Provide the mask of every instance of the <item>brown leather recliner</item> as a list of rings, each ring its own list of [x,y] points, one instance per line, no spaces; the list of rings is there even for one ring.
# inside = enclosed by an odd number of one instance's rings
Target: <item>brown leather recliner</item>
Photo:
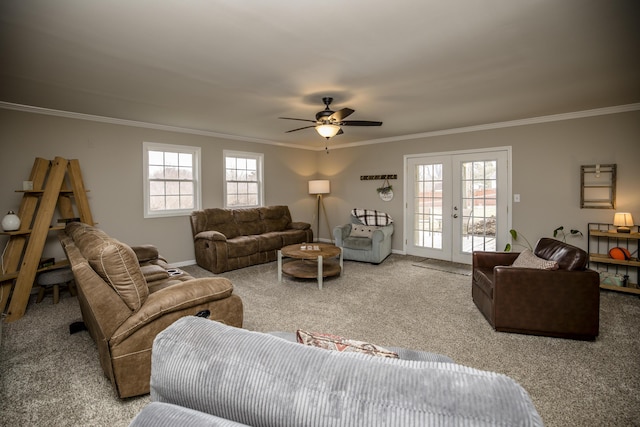
[[[209,312],[208,318],[241,328],[243,320],[243,306],[240,297],[233,293],[233,287],[229,279],[218,277],[194,278],[181,270],[171,268],[153,246],[147,245],[133,248],[110,237],[101,230],[83,223],[75,222],[67,225],[59,236],[75,277],[79,303],[83,320],[98,349],[102,369],[113,385],[119,398],[123,398],[145,394],[150,391],[151,351],[155,336],[181,317],[195,315],[201,312]]]
[[[600,294],[598,273],[586,268],[588,257],[586,252],[579,248],[551,238],[542,238],[537,242],[534,253],[537,257],[558,262],[558,270],[548,270],[510,266],[520,254],[508,252],[487,252],[477,251],[473,253],[472,299],[477,307],[496,331],[509,332],[594,341],[599,333],[599,310]]]

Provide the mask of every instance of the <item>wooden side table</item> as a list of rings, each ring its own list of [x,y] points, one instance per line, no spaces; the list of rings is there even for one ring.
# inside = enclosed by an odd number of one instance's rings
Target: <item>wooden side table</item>
[[[287,246],[278,251],[277,262],[278,260],[278,280],[282,282],[282,273],[298,278],[316,278],[318,283],[318,288],[322,289],[324,277],[328,277],[340,275],[343,269],[343,258],[342,249],[332,244],[317,243],[309,244],[305,243],[303,244],[296,244]],[[295,258],[296,260],[283,263],[283,257]]]

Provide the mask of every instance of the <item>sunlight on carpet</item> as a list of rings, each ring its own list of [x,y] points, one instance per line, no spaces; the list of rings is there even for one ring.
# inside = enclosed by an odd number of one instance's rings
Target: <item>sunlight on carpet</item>
[[[413,266],[441,271],[456,274],[467,276],[471,276],[472,272],[472,269],[471,265],[440,260],[436,259],[426,258],[412,264]]]

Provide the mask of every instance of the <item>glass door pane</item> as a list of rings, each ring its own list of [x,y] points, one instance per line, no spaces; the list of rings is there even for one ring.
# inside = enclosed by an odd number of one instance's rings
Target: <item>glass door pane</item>
[[[492,160],[462,162],[461,171],[461,181],[462,197],[461,201],[462,211],[462,252],[471,254],[474,250],[489,251],[496,251],[496,213],[497,191],[497,160]]]
[[[414,215],[414,244],[419,247],[442,249],[442,211],[443,205],[442,201],[443,195],[442,191],[443,179],[443,164],[419,164],[414,167],[415,178],[414,205],[415,210]]]

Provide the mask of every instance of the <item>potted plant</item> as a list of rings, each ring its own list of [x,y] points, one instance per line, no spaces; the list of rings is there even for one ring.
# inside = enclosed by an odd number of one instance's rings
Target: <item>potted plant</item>
[[[583,237],[583,233],[580,231],[576,229],[571,229],[568,234],[564,231],[564,227],[560,226],[553,231],[553,236],[555,239],[559,233],[562,237],[562,241],[566,243],[566,239],[567,235],[571,235]]]
[[[553,230],[553,237],[556,238],[560,234],[562,241],[566,243],[566,236],[570,235],[583,237],[583,233],[576,229],[571,229],[568,234],[565,230],[563,226],[561,226]],[[518,241],[520,236],[525,241],[527,246],[521,245],[523,244],[514,243],[514,245],[519,246],[530,249],[533,252],[533,247],[527,238],[523,235],[518,233],[514,228],[509,231],[514,241]],[[512,245],[508,242],[505,247],[504,251],[508,252],[512,250]]]

